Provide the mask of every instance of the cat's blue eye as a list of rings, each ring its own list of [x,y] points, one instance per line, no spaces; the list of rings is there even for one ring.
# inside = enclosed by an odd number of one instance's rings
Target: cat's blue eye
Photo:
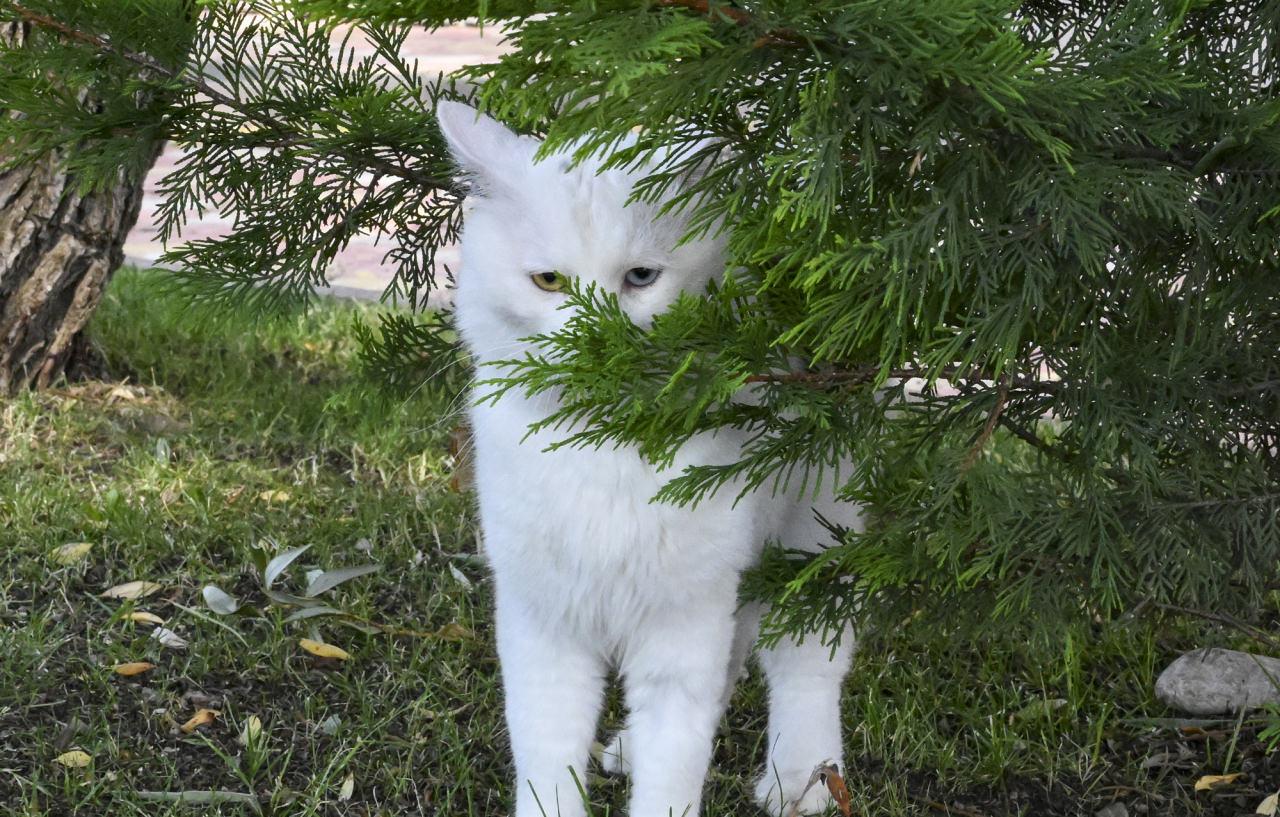
[[[627,285],[633,287],[646,287],[655,282],[662,272],[660,269],[644,267],[636,267],[630,269],[626,272],[624,280]]]

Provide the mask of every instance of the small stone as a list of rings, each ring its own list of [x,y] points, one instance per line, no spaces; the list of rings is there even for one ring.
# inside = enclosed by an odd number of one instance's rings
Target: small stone
[[[1155,684],[1155,694],[1166,705],[1193,715],[1207,716],[1234,713],[1280,702],[1280,659],[1220,648],[1202,648],[1183,654],[1161,673]]]
[[[1095,813],[1095,817],[1128,817],[1129,812],[1125,804],[1117,801],[1106,805]]]

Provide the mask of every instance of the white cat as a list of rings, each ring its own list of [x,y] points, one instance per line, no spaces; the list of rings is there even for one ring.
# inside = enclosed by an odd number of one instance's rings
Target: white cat
[[[730,432],[699,436],[684,447],[671,471],[661,472],[629,448],[544,450],[564,433],[544,432],[525,438],[529,425],[547,415],[553,397],[528,398],[517,390],[471,409],[480,518],[495,585],[497,638],[517,780],[515,817],[581,817],[587,767],[610,667],[619,669],[629,712],[627,725],[604,752],[605,770],[631,774],[630,817],[697,817],[717,726],[757,633],[759,610],[738,605],[739,575],[756,561],[766,538],[811,551],[830,537],[812,510],[843,524],[858,525],[858,512],[827,497],[816,503],[779,500],[762,491],[734,505],[735,490],[726,488],[694,509],[650,502],[660,487],[688,464],[734,462],[743,438]],[[529,351],[523,338],[563,326],[564,275],[617,294],[626,313],[643,326],[682,292],[699,293],[723,272],[722,243],[714,238],[678,245],[686,225],[680,216],[657,217],[657,206],[626,203],[636,177],[588,162],[572,169],[561,155],[534,163],[537,143],[458,103],[441,102],[437,114],[455,160],[472,179],[456,295],[456,323],[483,379],[500,374],[491,364]],[[770,685],[767,766],[756,787],[757,800],[774,815],[791,810],[817,763],[842,760],[840,689],[854,645],[848,632],[834,654],[816,638],[784,642],[757,657]],[[820,812],[830,801],[819,785],[799,802],[799,813]]]

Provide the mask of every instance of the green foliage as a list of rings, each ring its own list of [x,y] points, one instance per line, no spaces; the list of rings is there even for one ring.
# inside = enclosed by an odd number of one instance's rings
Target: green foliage
[[[751,586],[787,600],[775,623],[797,629],[856,615],[1051,627],[1155,602],[1229,610],[1255,607],[1280,566],[1280,41],[1280,2],[1011,3],[980,0],[860,2],[761,0],[731,6],[690,0],[462,4],[383,0],[297,0],[299,11],[359,22],[384,62],[330,56],[326,29],[263,5],[271,25],[249,24],[250,2],[217,2],[200,7],[188,67],[163,82],[182,89],[161,118],[165,132],[193,149],[167,186],[166,230],[177,230],[180,209],[206,199],[240,218],[231,236],[170,253],[204,295],[265,301],[307,294],[338,247],[356,230],[384,230],[398,241],[399,291],[419,303],[435,247],[457,229],[458,200],[429,107],[450,85],[425,81],[394,55],[407,23],[438,24],[471,14],[508,26],[514,50],[495,64],[471,68],[483,105],[516,126],[620,165],[650,160],[661,165],[637,193],[653,198],[689,170],[716,161],[673,205],[697,207],[694,230],[727,229],[733,276],[705,298],[686,298],[644,332],[598,292],[575,293],[579,314],[563,331],[542,339],[543,356],[512,362],[507,388],[559,389],[567,445],[633,444],[662,462],[690,435],[729,425],[751,432],[740,463],[692,468],[662,490],[665,501],[692,501],[738,477],[763,488],[799,483],[848,459],[845,494],[871,507],[867,531],[833,531],[834,547],[812,561],[771,556]],[[426,337],[452,341],[425,323],[384,322],[378,368],[402,372]],[[0,70],[92,59],[69,44],[0,54]],[[109,152],[121,148],[69,113],[39,120]],[[0,104],[26,111],[57,91],[33,82]],[[110,49],[95,49],[124,90],[141,81]],[[200,85],[218,66],[234,104],[220,104]],[[425,370],[441,372],[452,358],[432,347]],[[13,120],[3,133],[25,134],[28,120]],[[50,14],[78,4],[45,2]]]

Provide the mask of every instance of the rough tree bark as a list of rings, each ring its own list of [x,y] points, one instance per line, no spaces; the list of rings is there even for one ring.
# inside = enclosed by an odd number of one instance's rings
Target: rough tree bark
[[[61,168],[61,155],[52,155],[43,161],[0,172],[0,394],[10,394],[27,387],[45,388],[75,365],[88,351],[81,335],[111,276],[123,261],[123,241],[139,216],[143,179],[128,180],[122,172],[118,183],[109,190],[84,194],[77,191],[76,180]],[[7,44],[22,44],[30,32],[21,24],[0,24],[0,38]]]

